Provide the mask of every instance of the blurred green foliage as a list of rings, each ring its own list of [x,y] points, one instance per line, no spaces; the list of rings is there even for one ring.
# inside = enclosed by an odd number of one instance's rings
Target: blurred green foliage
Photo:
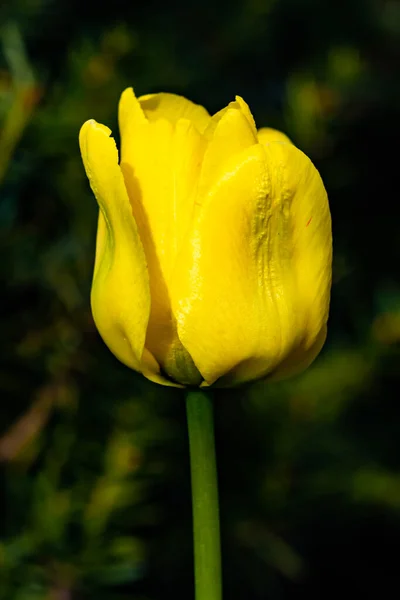
[[[216,392],[216,419],[221,503],[225,598],[250,600],[387,596],[397,583],[397,558],[400,527],[399,359],[400,321],[398,154],[400,111],[400,9],[396,0],[350,0],[346,3],[312,0],[207,0],[197,5],[151,0],[141,3],[52,0],[11,0],[0,5],[0,229],[2,290],[0,379],[2,394],[0,444],[3,478],[0,559],[0,600],[154,600],[193,596],[189,465],[183,393],[154,386],[119,364],[101,342],[91,319],[89,300],[97,210],[78,155],[77,134],[82,123],[91,117],[112,127],[117,139],[116,108],[121,90],[133,84],[138,94],[164,90],[183,94],[216,112],[239,93],[249,102],[258,124],[281,128],[312,158],[322,175],[330,197],[334,231],[334,279],[329,335],[323,353],[306,373],[290,381]]]

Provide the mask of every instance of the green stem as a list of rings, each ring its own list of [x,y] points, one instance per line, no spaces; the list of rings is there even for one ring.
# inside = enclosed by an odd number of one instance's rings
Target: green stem
[[[187,392],[186,403],[190,451],[192,491],[195,576],[195,600],[222,600],[220,541],[217,476],[215,452],[212,399],[207,392],[195,390]]]

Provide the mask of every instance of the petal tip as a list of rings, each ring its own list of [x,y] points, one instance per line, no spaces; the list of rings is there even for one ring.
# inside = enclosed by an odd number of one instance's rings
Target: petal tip
[[[132,86],[131,86],[127,88],[121,93],[120,102],[124,99],[127,98],[136,98],[134,91]]]
[[[99,131],[106,135],[108,137],[110,136],[112,132],[110,128],[100,123],[99,123],[94,119],[88,119],[82,126],[80,130],[80,137],[87,135],[92,131]]]
[[[123,132],[126,128],[131,126],[133,122],[138,123],[143,123],[147,121],[146,117],[135,94],[133,87],[127,87],[122,93],[120,97],[118,110],[119,116],[119,123],[122,137],[123,136]]]

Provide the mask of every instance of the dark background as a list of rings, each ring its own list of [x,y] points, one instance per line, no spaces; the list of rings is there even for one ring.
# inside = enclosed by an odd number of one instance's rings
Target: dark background
[[[329,336],[323,351],[309,371],[291,381],[217,392],[215,408],[220,488],[225,599],[273,600],[388,597],[390,588],[398,589],[400,528],[400,407],[399,400],[400,280],[399,124],[400,112],[400,4],[393,0],[257,0],[187,3],[56,0],[16,0],[0,3],[0,115],[1,389],[0,454],[3,470],[1,501],[0,600],[150,600],[193,597],[190,481],[183,392],[155,386],[118,363],[101,341],[91,318],[89,299],[94,253],[97,208],[82,167],[77,141],[80,125],[90,117],[110,126],[117,137],[117,105],[121,90],[132,84],[138,94],[164,90],[182,94],[216,112],[239,94],[249,103],[258,125],[282,128],[319,168],[330,198],[334,237],[334,269]]]

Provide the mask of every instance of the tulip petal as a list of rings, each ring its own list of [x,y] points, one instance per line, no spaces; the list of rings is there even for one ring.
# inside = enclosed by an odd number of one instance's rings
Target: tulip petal
[[[178,334],[208,386],[229,372],[231,382],[236,383],[273,373],[290,355],[295,356],[298,365],[319,339],[326,324],[329,301],[331,262],[331,227],[326,193],[317,171],[307,157],[291,144],[275,142],[263,146],[259,144],[246,149],[225,165],[224,174],[200,203],[191,234],[179,257],[179,265],[172,286],[172,303],[178,326]]]
[[[297,295],[296,300],[296,309],[300,310],[306,319],[302,337],[306,348],[311,348],[327,321],[330,297],[332,261],[332,241],[331,220],[327,195],[319,173],[307,156],[293,145],[279,142],[264,146],[269,161],[277,171],[283,166],[284,181],[283,194],[291,197],[290,207],[291,239]]]
[[[273,142],[279,142],[292,143],[290,139],[282,132],[278,130],[271,128],[260,128],[257,133],[259,142],[264,145]]]
[[[121,166],[135,219],[137,223],[147,262],[152,302],[145,346],[169,376],[182,383],[201,382],[201,377],[178,337],[170,305],[169,282],[175,267],[176,258],[181,241],[189,226],[194,208],[194,195],[205,144],[204,140],[192,122],[182,118],[173,123],[165,118],[149,121],[132,89],[127,89],[121,97],[119,117],[122,141]]]
[[[181,96],[169,93],[158,93],[154,94],[150,94],[139,97],[138,100],[144,113],[149,121],[155,121],[159,119],[167,119],[171,124],[175,124],[180,119],[188,120],[195,125],[196,129],[201,133],[205,130],[208,125],[211,118],[208,112],[203,106],[196,104]]]
[[[231,103],[224,109],[215,114],[212,118],[204,134],[209,141],[204,157],[199,184],[201,193],[212,186],[224,172],[225,164],[228,161],[234,156],[250,146],[257,144],[257,133],[251,113],[246,103],[238,96],[236,101]]]
[[[123,93],[120,101],[119,118],[121,133],[121,165],[134,213],[138,224],[150,270],[158,270],[161,278],[168,279],[169,273],[174,267],[174,261],[181,237],[190,219],[194,204],[193,196],[204,151],[204,140],[188,119],[180,119],[173,125],[166,119],[161,118],[153,122],[148,121],[131,88]]]
[[[288,355],[287,359],[280,363],[278,367],[271,375],[270,379],[276,381],[296,375],[309,367],[318,355],[320,352],[325,342],[327,334],[327,327],[325,324],[321,329],[313,344],[309,347],[301,343],[293,352]]]
[[[240,95],[235,97],[235,102],[230,104],[236,105],[241,111],[247,119],[252,130],[255,135],[257,134],[256,126],[254,118],[252,114],[249,106]]]
[[[150,293],[145,256],[131,208],[122,173],[118,164],[118,152],[113,139],[109,137],[111,132],[108,128],[91,120],[83,125],[80,132],[80,147],[86,172],[100,208],[95,270],[91,297],[93,316],[100,334],[113,353],[124,363],[137,371],[141,371],[141,363],[150,311]]]

